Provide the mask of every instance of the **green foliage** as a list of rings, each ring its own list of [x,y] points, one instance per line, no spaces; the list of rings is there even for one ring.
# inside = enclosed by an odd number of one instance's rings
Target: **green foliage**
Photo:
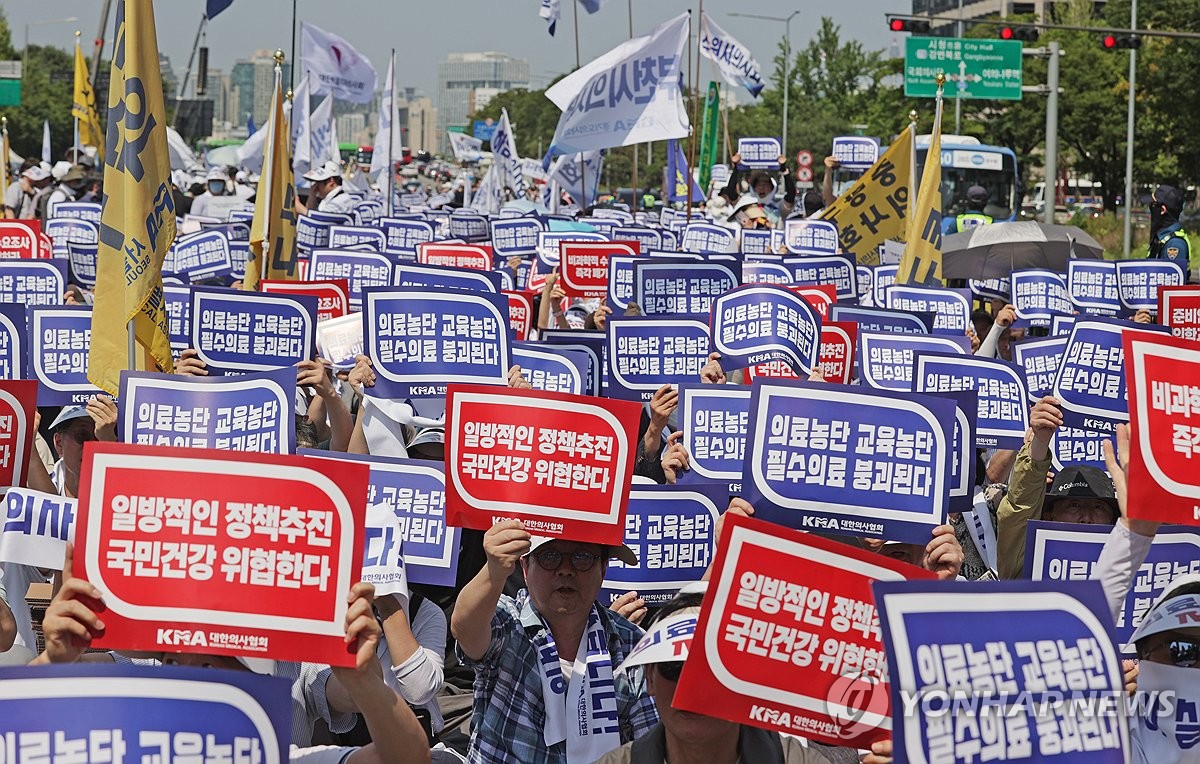
[[[30,45],[26,53],[21,107],[3,107],[3,115],[7,116],[11,149],[21,156],[40,156],[44,120],[50,120],[53,158],[57,159],[63,156],[73,139],[73,120],[71,114],[73,95],[73,60],[71,54],[59,48]],[[66,72],[68,76],[61,81],[52,81],[52,73]]]

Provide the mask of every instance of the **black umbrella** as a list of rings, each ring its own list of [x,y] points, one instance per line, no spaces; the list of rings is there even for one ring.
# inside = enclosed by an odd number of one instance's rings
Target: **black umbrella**
[[[1103,247],[1091,236],[1078,227],[1072,226],[1049,225],[1031,221],[997,223],[977,227],[967,232],[944,236],[942,250],[943,276],[948,279],[972,279],[1007,278],[1014,269],[1044,268],[1065,274],[1069,258],[1102,259]]]

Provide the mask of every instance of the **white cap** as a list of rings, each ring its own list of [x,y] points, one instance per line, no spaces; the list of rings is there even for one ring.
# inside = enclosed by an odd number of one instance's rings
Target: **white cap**
[[[209,169],[206,176],[206,180],[220,180],[228,182],[229,179],[227,174],[223,168],[219,167],[214,167]]]
[[[341,175],[341,168],[338,163],[331,161],[326,161],[324,164],[305,173],[302,177],[311,182],[320,182]]]
[[[620,546],[604,545],[608,553],[608,559],[616,559],[627,565],[636,566],[639,564],[638,559],[636,555],[629,546],[622,544]],[[568,539],[560,539],[556,537],[535,536],[531,536],[531,545],[530,550],[526,555],[531,555],[542,546],[550,542],[558,540],[570,540]]]
[[[51,173],[52,177],[56,180],[62,180],[72,168],[72,163],[65,161],[59,161],[52,166]]]
[[[634,666],[685,661],[689,655],[690,645],[696,629],[700,607],[694,607],[680,610],[657,622],[641,639],[614,673],[619,674],[624,673]]]
[[[1184,574],[1173,579],[1164,592],[1152,605],[1129,640],[1135,643],[1145,637],[1165,631],[1200,628],[1200,575],[1192,574]]]
[[[22,172],[22,175],[32,181],[37,182],[44,180],[51,177],[50,173],[40,166],[33,166]]]
[[[90,415],[84,405],[73,405],[64,407],[53,421],[50,427],[50,431],[54,431],[62,425],[75,419],[90,418]]]

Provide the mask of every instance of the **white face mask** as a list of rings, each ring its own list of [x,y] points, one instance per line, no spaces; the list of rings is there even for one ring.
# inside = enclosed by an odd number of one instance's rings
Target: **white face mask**
[[[1141,660],[1137,682],[1142,726],[1162,736],[1157,742],[1170,749],[1186,755],[1181,761],[1200,761],[1200,669],[1173,666]]]

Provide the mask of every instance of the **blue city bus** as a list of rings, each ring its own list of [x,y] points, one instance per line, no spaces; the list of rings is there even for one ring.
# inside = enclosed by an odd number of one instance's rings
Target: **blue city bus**
[[[975,184],[987,189],[990,198],[984,212],[998,222],[1017,220],[1022,196],[1019,186],[1018,168],[1015,153],[1009,148],[984,145],[974,137],[943,134],[941,144],[942,181],[941,185],[943,217],[949,218],[966,212],[966,191]],[[927,158],[930,135],[919,135],[917,139],[917,174],[918,182]]]

